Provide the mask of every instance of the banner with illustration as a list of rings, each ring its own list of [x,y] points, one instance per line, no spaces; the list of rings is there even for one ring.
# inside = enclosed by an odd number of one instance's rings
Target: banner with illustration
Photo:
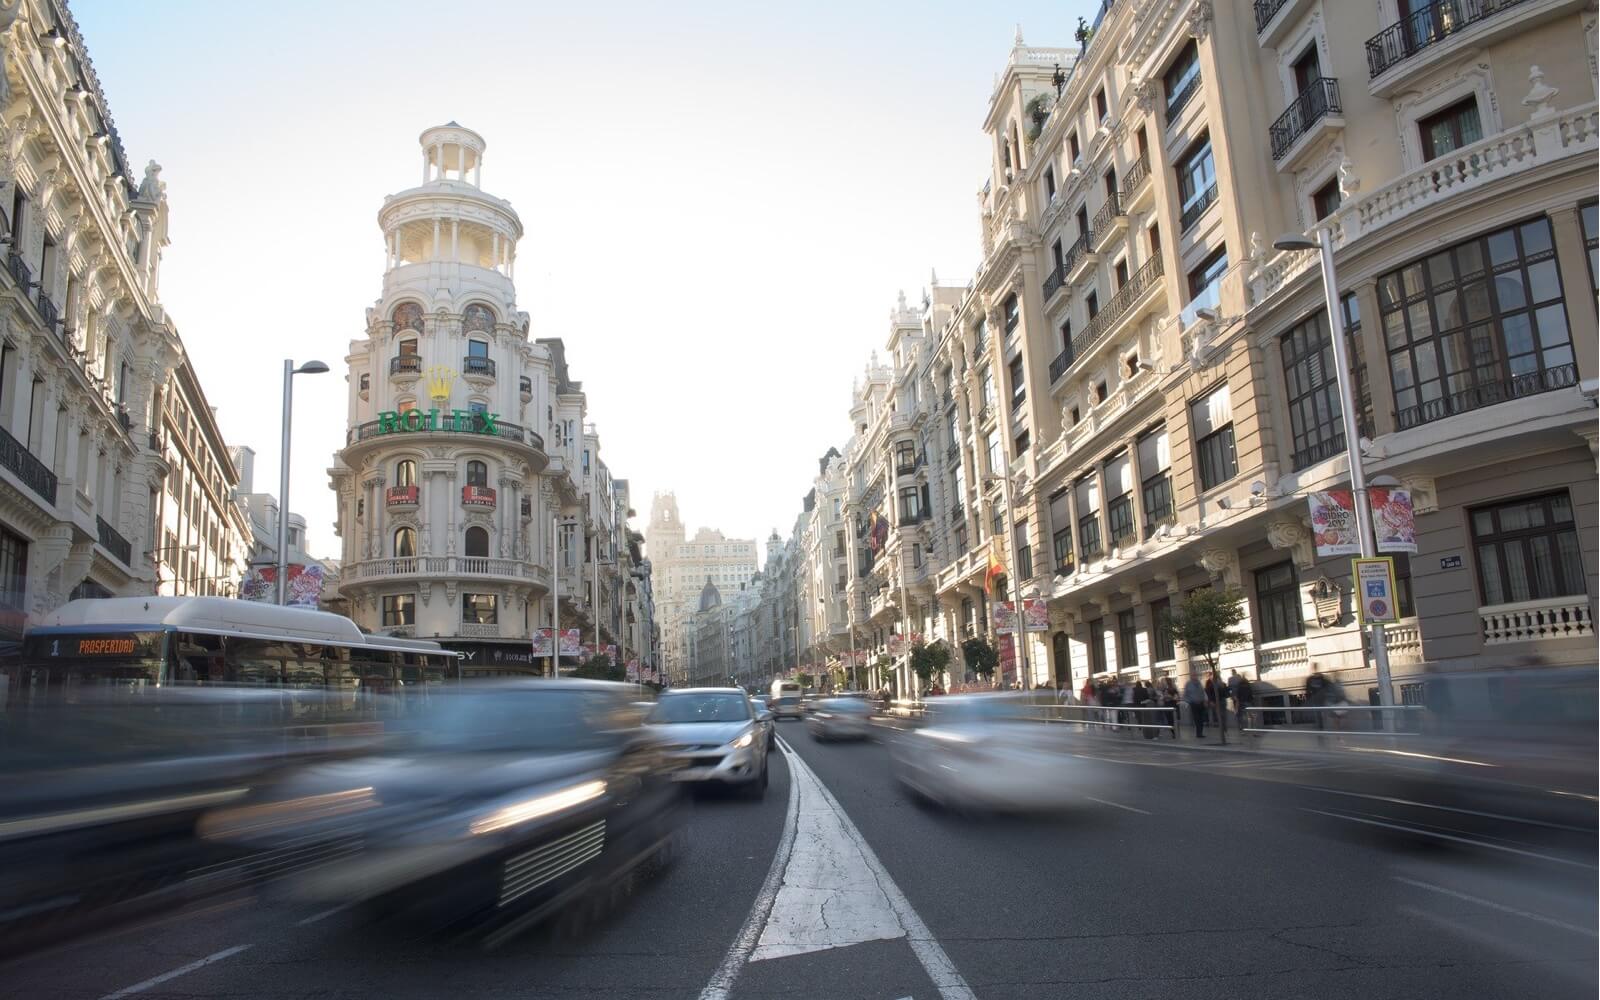
[[[614,662],[618,659],[618,647],[614,644],[606,644],[603,649],[603,655]],[[631,662],[637,663],[636,660]]]
[[[580,629],[566,629],[561,632],[559,656],[579,656],[582,650]]]
[[[1379,552],[1394,553],[1417,553],[1417,548],[1413,502],[1409,490],[1383,487],[1368,487],[1368,495],[1371,502],[1374,531]]]
[[[1308,500],[1316,552],[1319,557],[1357,555],[1361,552],[1359,531],[1352,490],[1334,490],[1310,494]],[[1369,487],[1367,491],[1371,507],[1377,551],[1415,553],[1417,549],[1413,504],[1409,490],[1397,488]]]
[[[320,564],[289,564],[286,570],[287,581],[285,604],[292,607],[318,608],[324,580],[324,570]],[[260,566],[249,568],[240,585],[239,594],[242,599],[273,604],[276,600],[277,566]]]
[[[627,680],[633,682],[638,682],[640,678],[640,665],[638,659],[630,659],[626,664],[626,668],[625,675]]]
[[[994,631],[1000,635],[1009,635],[1015,633],[1017,620],[1015,603],[1007,601],[992,602],[992,618]]]
[[[553,630],[549,628],[534,629],[531,638],[531,654],[536,657],[548,657],[552,655],[553,647]]]
[[[1047,602],[1043,599],[1024,599],[1023,604],[1023,614],[1024,630],[1029,631],[1049,631],[1050,626]]]
[[[902,634],[890,634],[888,641],[888,654],[893,657],[904,656],[908,650],[908,641],[906,636]]]

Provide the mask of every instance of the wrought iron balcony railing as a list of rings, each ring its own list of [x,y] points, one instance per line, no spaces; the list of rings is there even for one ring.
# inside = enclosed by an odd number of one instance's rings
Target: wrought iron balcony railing
[[[1576,386],[1579,380],[1576,365],[1568,364],[1522,375],[1485,383],[1401,410],[1396,413],[1396,425],[1403,430],[1480,408],[1524,397]]]
[[[1149,258],[1095,316],[1072,342],[1072,355],[1082,357],[1111,329],[1119,322],[1137,300],[1159,280],[1163,273],[1162,257],[1158,255]]]
[[[1281,8],[1286,4],[1288,0],[1254,0],[1254,7],[1255,21],[1258,34],[1264,31],[1266,27]]]
[[[1522,0],[1438,0],[1414,11],[1366,41],[1366,49],[1370,78],[1375,78],[1399,63],[1467,28],[1526,1]]]
[[[391,358],[389,369],[391,375],[400,374],[420,374],[422,367],[422,359],[420,355],[410,354],[403,354]]]
[[[1335,79],[1319,78],[1310,83],[1290,104],[1283,114],[1270,126],[1269,133],[1271,149],[1274,160],[1281,160],[1298,139],[1307,133],[1317,122],[1331,114],[1342,114],[1338,84]]]
[[[463,375],[480,375],[492,377],[496,376],[496,362],[490,358],[470,355],[463,358],[462,371]]]
[[[10,471],[25,485],[50,505],[55,505],[57,492],[57,478],[45,463],[35,456],[19,441],[0,426],[0,466]]]
[[[99,542],[104,547],[114,556],[125,565],[131,567],[132,544],[119,533],[113,526],[102,517],[97,516],[96,521]]]

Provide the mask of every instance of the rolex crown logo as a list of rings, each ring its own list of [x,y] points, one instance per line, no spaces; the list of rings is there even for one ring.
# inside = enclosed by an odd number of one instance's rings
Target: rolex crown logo
[[[427,369],[427,388],[430,398],[437,401],[444,401],[449,399],[454,381],[458,374],[455,370],[445,366],[434,366]]]

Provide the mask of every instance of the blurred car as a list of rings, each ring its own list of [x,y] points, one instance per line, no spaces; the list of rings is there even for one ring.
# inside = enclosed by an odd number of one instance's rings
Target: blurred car
[[[760,697],[751,697],[751,706],[765,735],[765,744],[769,752],[775,747],[775,727],[773,715],[768,708],[765,699]]]
[[[305,862],[305,856],[262,853],[244,846],[201,842],[195,825],[209,808],[236,801],[286,768],[370,748],[380,726],[360,719],[381,713],[380,698],[357,703],[317,690],[101,684],[93,687],[52,686],[25,706],[14,704],[0,718],[0,852],[0,957],[8,957],[185,908],[248,887],[273,873]]]
[[[992,694],[943,696],[930,704],[926,725],[907,732],[894,742],[892,752],[893,769],[898,780],[922,799],[956,809],[994,811],[1056,810],[1076,805],[1105,786],[1106,778],[1101,763],[1071,755],[1071,736],[1064,727],[1044,725],[1028,717],[1035,698],[1030,694]]]
[[[754,797],[763,798],[768,782],[768,745],[762,738],[762,725],[745,692],[737,688],[688,688],[663,691],[645,724],[666,746],[681,767],[672,775],[676,781],[715,783],[738,786]]]
[[[871,706],[867,701],[857,698],[828,698],[818,702],[806,721],[807,728],[812,737],[820,741],[850,739],[866,739],[872,735]]]
[[[475,683],[442,692],[425,712],[410,718],[387,751],[301,769],[234,805],[208,813],[199,828],[210,841],[263,848],[273,845],[319,846],[327,861],[291,879],[286,889],[294,898],[343,903],[377,903],[386,914],[424,916],[483,931],[492,944],[569,906],[583,907],[642,863],[668,853],[683,816],[683,792],[672,780],[672,762],[659,743],[634,723],[628,685],[578,679]]]

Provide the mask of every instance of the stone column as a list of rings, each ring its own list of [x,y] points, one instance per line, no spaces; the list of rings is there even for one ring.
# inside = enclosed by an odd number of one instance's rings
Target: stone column
[[[460,263],[459,246],[459,219],[451,218],[451,254],[452,262]]]

